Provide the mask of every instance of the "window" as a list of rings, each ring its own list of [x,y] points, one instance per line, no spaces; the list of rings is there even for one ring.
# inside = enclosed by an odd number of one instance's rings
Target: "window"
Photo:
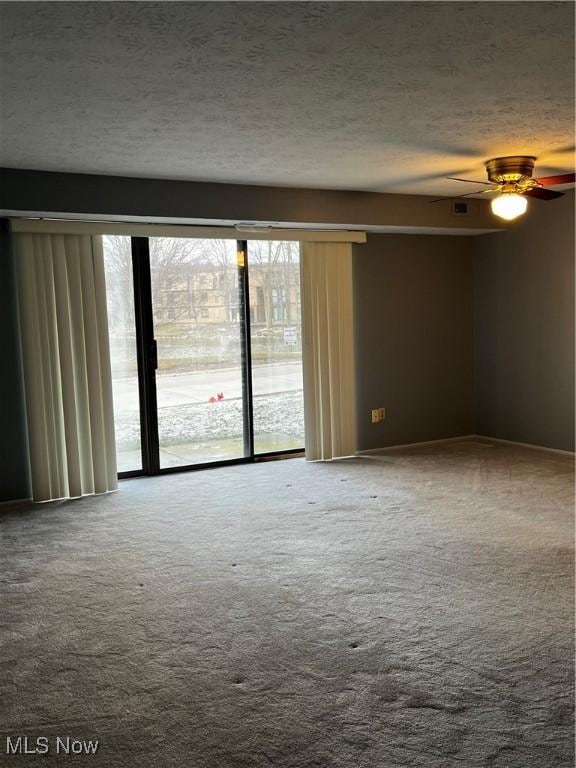
[[[298,243],[184,238],[104,238],[107,280],[118,457],[120,471],[153,473],[217,462],[252,459],[256,455],[302,449],[304,436],[300,318],[299,247]]]

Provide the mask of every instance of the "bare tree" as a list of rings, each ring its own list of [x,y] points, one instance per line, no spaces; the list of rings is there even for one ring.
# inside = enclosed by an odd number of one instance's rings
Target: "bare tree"
[[[293,312],[291,306],[291,297],[294,288],[298,262],[298,243],[286,241],[250,241],[249,252],[253,281],[262,288],[266,329],[272,329],[274,314],[274,305],[280,308],[281,315],[288,323],[293,321]],[[276,302],[272,301],[276,291]]]
[[[166,238],[150,238],[150,253],[153,300],[158,321],[191,320],[197,322],[205,318],[205,311],[211,310],[211,319],[216,318],[227,325],[237,322],[239,305],[237,269],[233,241],[220,239]],[[298,244],[294,242],[250,240],[249,249],[253,292],[256,299],[256,289],[260,288],[266,329],[273,329],[275,308],[279,316],[288,323],[294,322],[296,308],[293,299],[297,293],[298,267]],[[107,236],[105,252],[108,288],[111,293],[119,292],[114,305],[125,308],[118,312],[117,323],[128,322],[130,318],[120,316],[133,309],[125,294],[132,296],[131,242],[128,236]]]
[[[130,236],[104,236],[104,254],[106,273],[106,285],[108,300],[108,314],[111,327],[130,328],[133,309],[132,265]]]
[[[217,296],[223,308],[224,321],[227,326],[238,320],[239,304],[238,281],[237,264],[235,259],[236,245],[233,241],[220,239],[203,240],[203,251],[204,257],[213,277],[217,292]]]

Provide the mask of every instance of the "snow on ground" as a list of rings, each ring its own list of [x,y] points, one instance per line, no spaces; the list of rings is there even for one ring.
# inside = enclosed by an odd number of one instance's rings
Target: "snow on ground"
[[[191,441],[200,441],[238,437],[242,435],[243,425],[243,414],[241,397],[213,403],[200,403],[160,408],[158,412],[160,444],[166,446]],[[302,391],[292,391],[254,397],[254,429],[257,434],[281,434],[304,443],[304,421]],[[129,450],[139,446],[140,435],[139,415],[133,411],[119,410],[115,415],[117,445],[119,450]]]

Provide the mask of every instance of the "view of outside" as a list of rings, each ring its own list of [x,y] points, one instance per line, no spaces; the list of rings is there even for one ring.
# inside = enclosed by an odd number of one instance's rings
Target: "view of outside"
[[[127,236],[103,236],[103,243],[111,359],[114,410],[117,450],[118,472],[142,469],[138,376],[131,246],[131,238]]]
[[[161,468],[243,457],[243,417],[239,287],[236,242],[231,240],[168,238],[150,238],[150,254],[154,327],[158,349],[157,394]],[[299,243],[251,240],[248,245],[255,449],[258,453],[304,447],[299,276]],[[140,468],[140,436],[130,244],[128,237],[104,237],[119,471]]]
[[[300,248],[298,242],[280,241],[249,241],[248,250],[254,408],[254,430],[255,452],[260,453],[304,447],[304,441],[300,290]]]
[[[151,238],[149,242],[154,326],[158,355],[158,368],[156,377],[161,468],[243,457],[243,436],[242,383],[239,296],[239,280],[236,249],[236,241],[171,238]]]

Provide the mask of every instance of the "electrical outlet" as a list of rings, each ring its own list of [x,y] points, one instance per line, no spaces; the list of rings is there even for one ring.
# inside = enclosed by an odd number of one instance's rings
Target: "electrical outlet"
[[[371,412],[372,419],[372,423],[374,424],[379,422],[380,418],[379,409],[373,409]]]
[[[379,420],[381,421],[385,420],[386,416],[386,408],[383,407],[378,409],[379,411]]]

